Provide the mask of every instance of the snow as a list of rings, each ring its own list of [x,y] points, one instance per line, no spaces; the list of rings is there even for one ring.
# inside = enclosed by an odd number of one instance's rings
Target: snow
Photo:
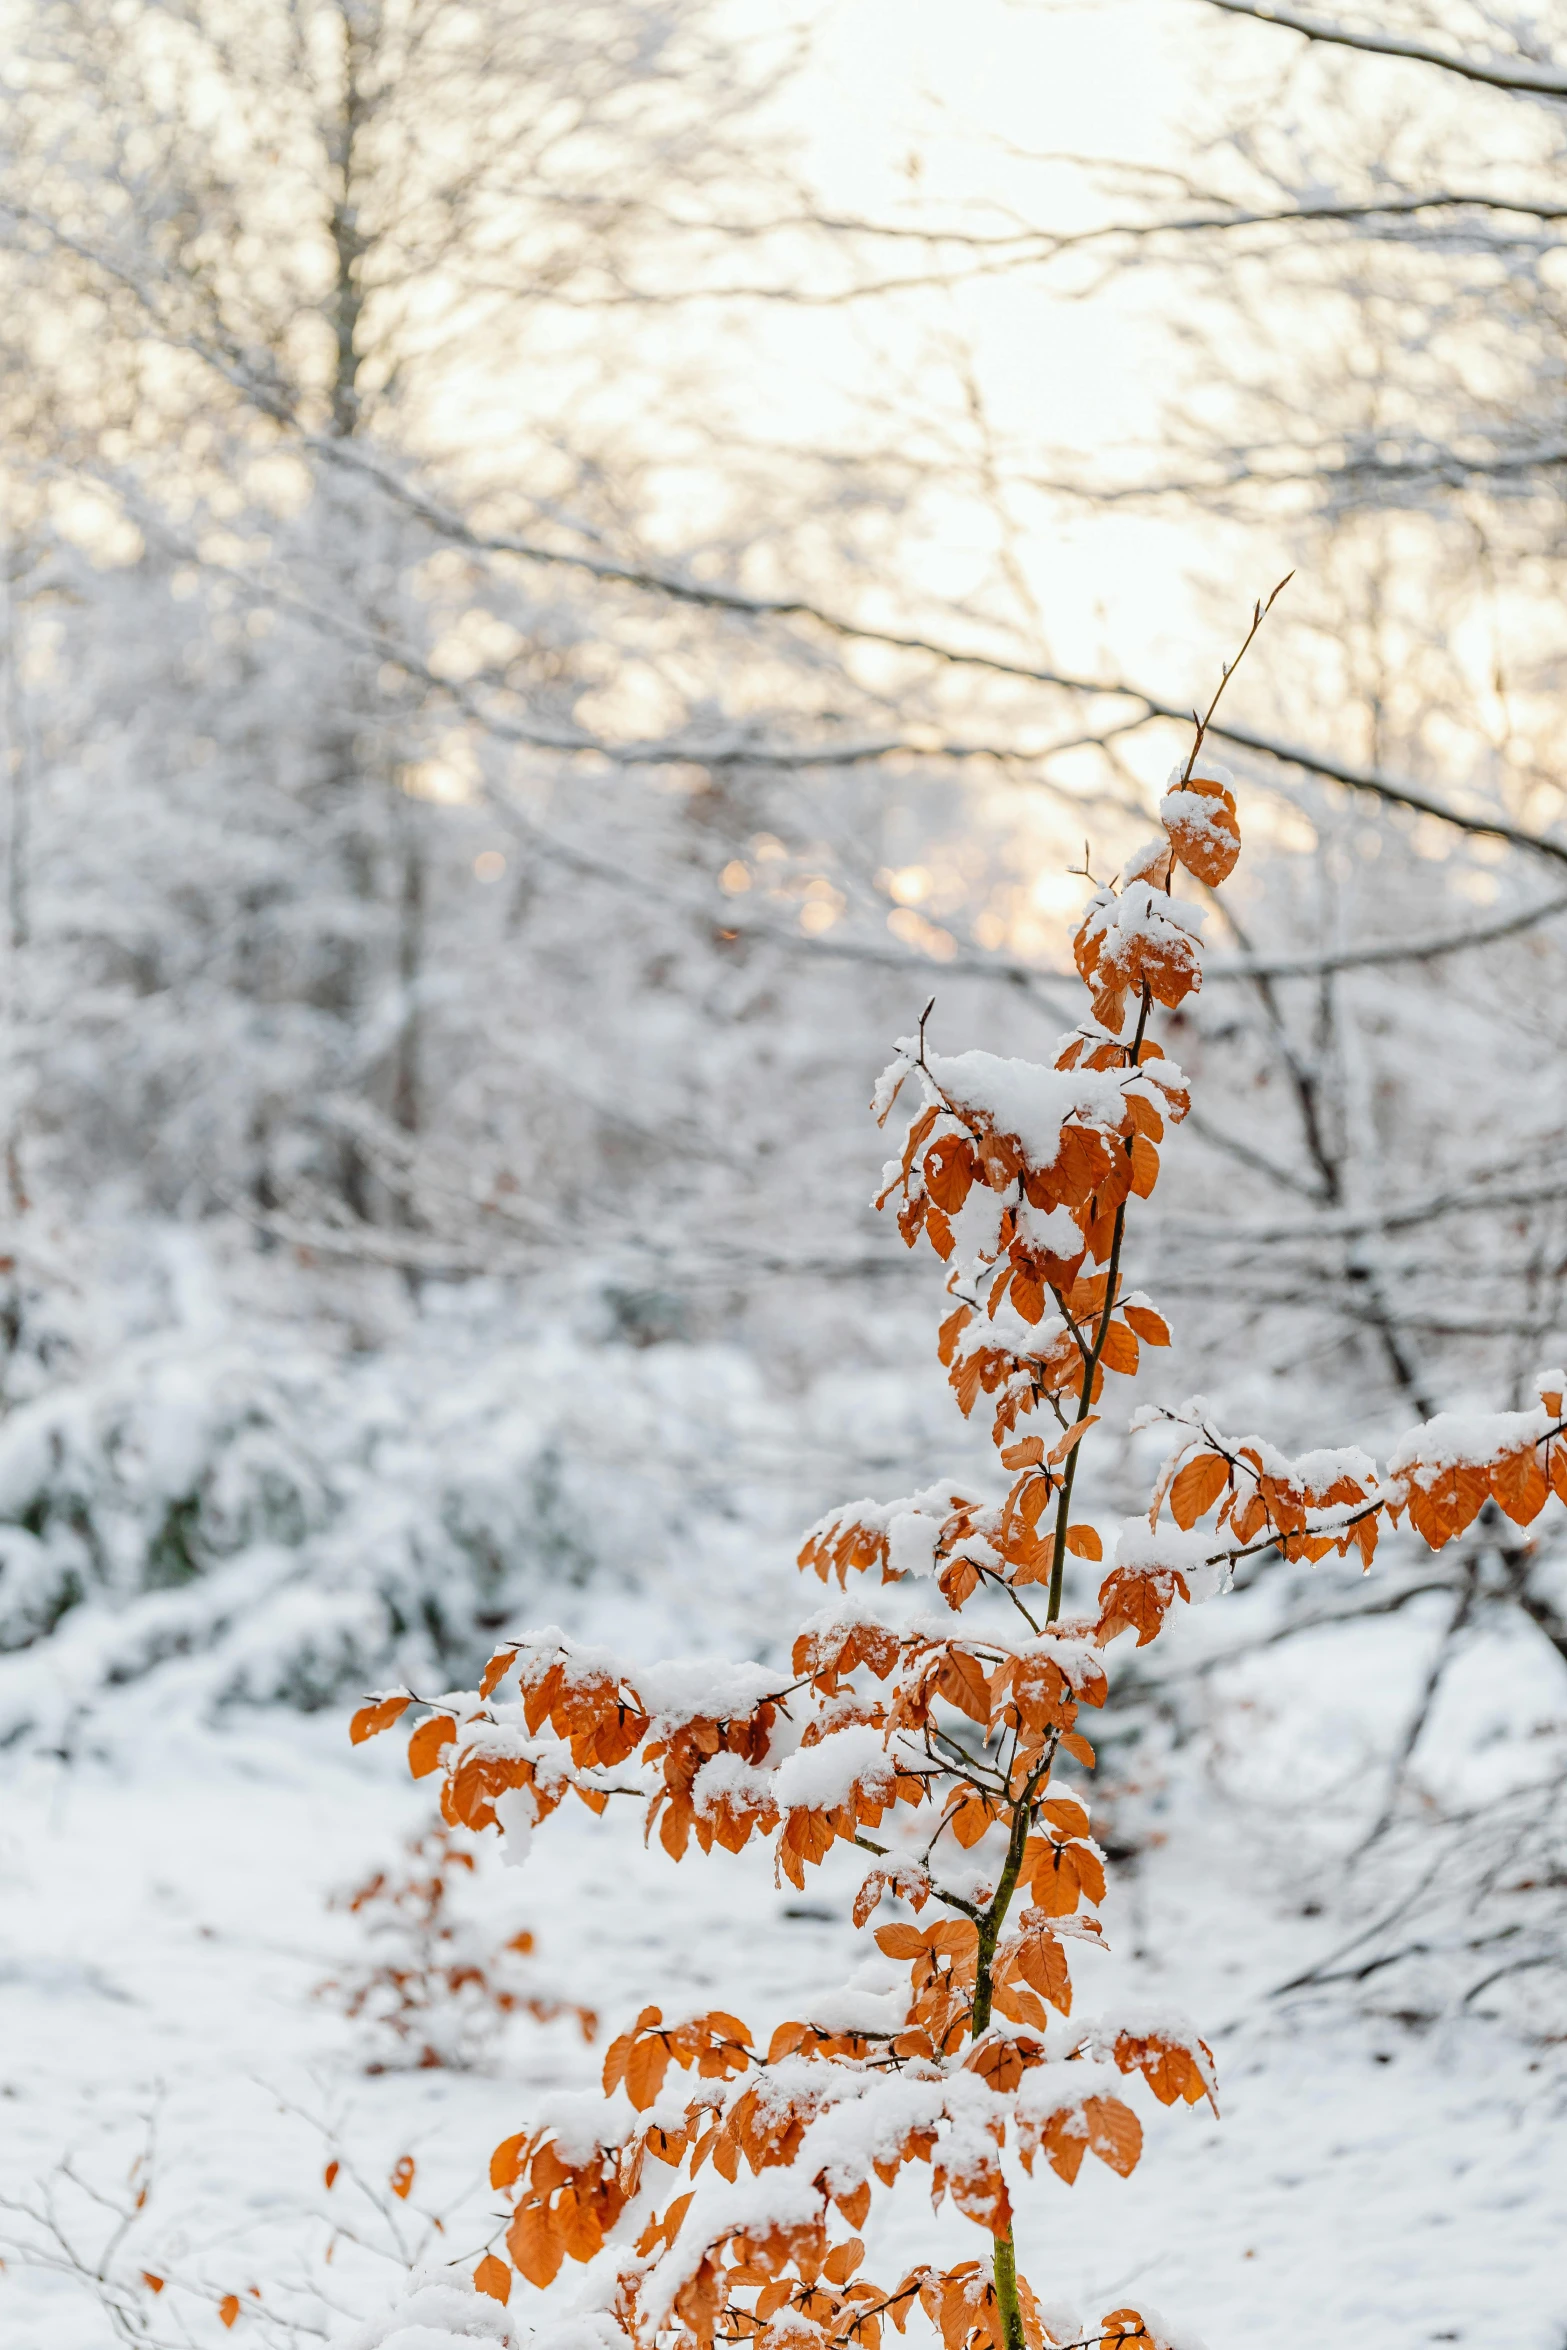
[[[1168,793],[1160,804],[1160,817],[1167,827],[1178,827],[1189,839],[1194,833],[1202,844],[1222,850],[1234,847],[1234,836],[1220,824],[1219,815],[1225,803],[1189,790]]]
[[[895,1768],[882,1732],[867,1725],[851,1725],[834,1731],[812,1746],[800,1748],[781,1763],[771,1778],[772,1792],[781,1809],[801,1807],[832,1809],[843,1803],[858,1786],[874,1796],[890,1793]]]
[[[1144,1519],[1127,1519],[1119,1529],[1113,1554],[1114,1566],[1148,1570],[1172,1567],[1184,1576],[1193,1604],[1214,1597],[1226,1587],[1231,1569],[1226,1556],[1226,1534],[1202,1523],[1186,1531],[1175,1525],[1166,1512],[1157,1528],[1150,1528]]]
[[[505,2310],[492,2299],[477,2294],[470,2286],[454,2283],[450,2275],[439,2270],[417,2271],[394,2306],[368,2321],[347,2340],[343,2350],[456,2350],[456,2346],[479,2342],[515,2345],[516,2335]]]
[[[572,1638],[557,1625],[531,1627],[517,1637],[520,1673],[526,1684],[537,1685],[556,1661],[565,1662],[575,1685],[586,1685],[597,1679],[606,1685],[633,1689],[655,1724],[675,1725],[699,1718],[726,1719],[745,1716],[780,1684],[777,1672],[749,1662],[707,1657],[637,1661],[608,1647]]]
[[[502,1789],[493,1799],[493,1807],[501,1834],[502,1859],[510,1867],[520,1868],[525,1865],[532,1847],[537,1821],[537,1802],[531,1786]]]
[[[934,1574],[936,1545],[940,1534],[942,1518],[916,1510],[900,1510],[887,1521],[888,1565],[895,1573],[927,1578]]]
[[[323,2139],[293,2108],[329,2115],[361,2169],[380,2180],[405,2150],[420,2164],[413,2203],[441,2210],[451,2238],[425,2264],[483,2241],[488,2148],[515,2129],[579,2115],[585,2144],[605,2112],[595,2086],[599,2057],[566,2026],[511,2025],[500,2074],[356,2074],[345,2025],[309,1995],[353,1937],[323,1897],[429,1810],[386,1744],[349,1751],[339,1723],[271,1715],[242,1732],[150,1735],[116,1761],[11,1759],[4,1846],[5,2006],[3,2193],[23,2193],[68,2151],[89,2179],[123,2180],[146,2105],[161,2092],[154,2190],[131,2250],[148,2267],[178,2244],[217,2281],[336,2295],[335,2342],[401,2291],[392,2263],[341,2243],[331,2270],[320,2268],[331,2201],[320,2189]],[[1113,2077],[1147,2133],[1143,2165],[1124,2183],[1091,2161],[1072,2190],[1040,2175],[1017,2186],[1023,2263],[1045,2299],[1097,2311],[1146,2295],[1220,2350],[1316,2350],[1325,2330],[1351,2350],[1457,2339],[1488,2350],[1500,2315],[1519,2350],[1553,2350],[1560,2324],[1559,2247],[1567,2215],[1567,2166],[1552,2157],[1563,2123],[1561,2074],[1537,2051],[1473,2015],[1455,2014],[1418,2034],[1328,2002],[1269,1997],[1324,1937],[1288,1912],[1276,1866],[1242,1820],[1188,1808],[1130,1881],[1114,1871],[1105,1913],[1119,1971],[1116,2019],[1188,2013],[1216,2052],[1223,2115],[1158,2109],[1134,2081]],[[538,1931],[542,1964],[604,2013],[600,2044],[647,2000],[732,2007],[760,2036],[784,2015],[821,2015],[868,1940],[843,1922],[858,1868],[848,1854],[818,1872],[821,1896],[792,1917],[761,1853],[675,1866],[644,1848],[632,1807],[595,1822],[574,1810],[540,1831],[526,1876],[489,1868],[480,1889]],[[12,2257],[0,2279],[0,2337],[57,2350],[105,2350],[108,2335],[90,2297]],[[931,2219],[922,2164],[872,2210],[867,2271],[885,2278],[920,2258],[973,2256],[973,2232],[947,2210]],[[921,2085],[898,2083],[810,2125],[847,2162]],[[567,2274],[538,2333],[537,2297],[519,2282],[509,2313],[541,2350],[578,2338]],[[1073,1943],[1085,2009],[1103,1962]]]
[[[762,1807],[774,1801],[778,1774],[764,1766],[748,1763],[741,1757],[728,1752],[710,1757],[697,1773],[692,1785],[691,1796],[695,1811],[702,1816],[710,1816],[727,1802],[737,1807]]]
[[[1080,2106],[1088,2097],[1123,2096],[1127,2083],[1113,2063],[1083,2059],[1068,2061],[1064,2059],[1035,2066],[1025,2075],[1017,2093],[1017,2109],[1020,2119],[1042,2123],[1059,2110]]]
[[[1523,1412],[1444,1412],[1410,1432],[1395,1444],[1387,1457],[1390,1475],[1418,1468],[1422,1484],[1444,1469],[1469,1465],[1487,1466],[1504,1454],[1539,1439],[1553,1423],[1542,1405]]]
[[[1014,1212],[1018,1236],[1033,1249],[1065,1258],[1080,1257],[1086,1246],[1082,1232],[1068,1209],[1060,1206],[1048,1211],[1038,1209],[1025,1199]]]

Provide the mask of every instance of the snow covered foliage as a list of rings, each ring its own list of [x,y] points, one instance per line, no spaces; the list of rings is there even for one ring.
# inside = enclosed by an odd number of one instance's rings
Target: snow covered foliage
[[[378,1871],[333,1901],[359,1921],[366,1939],[363,1957],[320,1986],[318,1992],[357,2025],[365,2069],[470,2067],[492,2056],[508,2018],[524,2014],[541,2023],[570,2014],[590,2041],[598,2022],[592,2010],[553,1994],[532,1959],[535,1936],[526,1926],[498,1940],[495,1931],[465,1910],[461,1894],[477,1863],[471,1844],[440,1824],[407,1841],[402,1864]]]
[[[800,1627],[786,1672],[748,1663],[643,1664],[550,1627],[501,1644],[475,1689],[421,1698],[405,1687],[374,1697],[353,1719],[355,1742],[383,1734],[420,1708],[408,1751],[414,1774],[440,1773],[444,1816],[475,1832],[495,1827],[518,1858],[572,1795],[596,1813],[629,1796],[670,1858],[770,1841],[777,1875],[799,1890],[842,1842],[874,1856],[853,1903],[856,1925],[892,1904],[914,1912],[875,1929],[883,1958],[764,2037],[731,2011],[642,2009],[607,2052],[601,2106],[576,2098],[540,2113],[494,2150],[490,2180],[513,2199],[505,2253],[532,2287],[549,2290],[569,2259],[587,2268],[573,2321],[607,2344],[853,2343],[920,2310],[950,2350],[1033,2350],[1088,2341],[1177,2350],[1158,2318],[1125,2305],[1084,2326],[1019,2272],[1014,2223],[1039,2159],[1070,2186],[1089,2152],[1124,2176],[1139,2162],[1143,2132],[1120,2087],[1136,2075],[1162,2104],[1217,2102],[1212,2050],[1182,2018],[1127,2011],[1075,2019],[1069,1941],[1101,1942],[1106,1856],[1091,1834],[1083,1710],[1106,1702],[1104,1651],[1126,1630],[1150,1646],[1175,1608],[1223,1589],[1245,1559],[1373,1558],[1381,1530],[1406,1516],[1429,1551],[1446,1548],[1490,1501],[1522,1525],[1567,1488],[1563,1377],[1547,1372],[1534,1410],[1436,1419],[1411,1433],[1382,1472],[1354,1447],[1289,1458],[1263,1440],[1226,1438],[1198,1399],[1164,1416],[1175,1436],[1144,1517],[1120,1534],[1092,1614],[1062,1616],[1067,1555],[1103,1560],[1100,1531],[1072,1515],[1077,1472],[1110,1376],[1129,1376],[1169,1329],[1146,1298],[1124,1296],[1121,1266],[1129,1213],[1157,1187],[1165,1131],[1190,1109],[1185,1082],[1148,1033],[1155,1000],[1179,1003],[1200,981],[1191,926],[1162,914],[1138,878],[1126,924],[1110,891],[1091,901],[1078,941],[1095,1008],[1044,1068],[974,1052],[946,1060],[906,1037],[874,1095],[883,1124],[906,1088],[918,1095],[883,1187],[910,1248],[928,1239],[956,1301],[940,1342],[962,1413],[994,1397],[993,1442],[1011,1482],[999,1509],[941,1489],[832,1514],[807,1535],[799,1563],[845,1595]],[[987,2256],[874,2284],[861,2273],[873,2196],[914,2163],[987,2237]],[[1212,823],[1169,817],[1168,896],[1188,845],[1200,872],[1215,856]],[[1107,936],[1128,940],[1124,982],[1105,984],[1098,965]],[[888,1597],[849,1595],[848,1577],[875,1574]],[[510,2296],[510,2275],[492,2247],[484,2271]],[[919,1606],[931,1578],[947,1612]]]

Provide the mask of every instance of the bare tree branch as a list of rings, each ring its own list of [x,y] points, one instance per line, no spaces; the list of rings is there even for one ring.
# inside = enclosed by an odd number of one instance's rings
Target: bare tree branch
[[[1270,0],[1204,0],[1206,4],[1233,15],[1298,34],[1309,42],[1338,46],[1393,59],[1429,65],[1468,80],[1513,93],[1567,99],[1567,70],[1533,66],[1522,60],[1469,58],[1436,48],[1405,34],[1358,30],[1333,21],[1304,16],[1293,9],[1272,5]]]
[[[1343,970],[1437,960],[1518,935],[1567,911],[1567,894],[1549,899],[1485,926],[1403,942],[1392,942],[1274,961],[1255,959],[1210,965],[1204,971],[1205,980],[1309,978]]]
[[[1227,1241],[1236,1246],[1253,1247],[1358,1237],[1414,1228],[1449,1216],[1537,1206],[1567,1201],[1567,1175],[1529,1184],[1499,1185],[1493,1189],[1476,1185],[1433,1194],[1425,1199],[1390,1207],[1378,1213],[1348,1212],[1325,1216],[1315,1222],[1286,1225],[1250,1225],[1171,1219],[1165,1229],[1171,1237]]]

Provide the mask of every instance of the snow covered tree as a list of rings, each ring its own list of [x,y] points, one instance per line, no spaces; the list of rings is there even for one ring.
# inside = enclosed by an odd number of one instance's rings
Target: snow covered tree
[[[634,602],[577,582],[505,579],[465,541],[468,516],[519,527],[554,512],[593,532],[653,501],[723,420],[709,397],[684,445],[669,424],[689,357],[658,352],[665,322],[784,204],[773,139],[757,117],[780,61],[768,42],[739,62],[695,0],[619,0],[572,15],[518,0],[457,12],[417,0],[169,11],[60,0],[13,27],[8,150],[0,177],[13,513],[8,669],[15,771],[32,807],[27,1003],[18,1044],[33,1157],[131,1174],[158,1210],[229,1206],[391,1226],[420,1221],[400,1157],[492,1049],[497,970],[456,950],[511,851],[510,911],[571,879],[557,861],[518,892],[526,850],[483,804],[546,799],[596,739],[580,708],[636,668],[702,705],[677,645],[637,643]],[[511,1125],[575,1155],[603,1115],[538,1066],[553,1111]],[[622,845],[669,830],[686,800],[650,799],[645,768],[615,796]],[[734,526],[705,519],[691,550]]]
[[[1142,2129],[1120,2090],[1135,2075],[1165,2104],[1215,2098],[1212,2052],[1185,2022],[1130,2012],[1074,2019],[1070,1943],[1100,1943],[1105,1858],[1091,1836],[1083,1710],[1106,1700],[1105,1649],[1127,1630],[1147,1647],[1176,1608],[1222,1591],[1243,1559],[1373,1558],[1382,1526],[1403,1517],[1432,1550],[1456,1538],[1490,1499],[1520,1525],[1567,1491],[1565,1376],[1548,1372],[1532,1410],[1426,1423],[1396,1448],[1384,1472],[1358,1447],[1287,1456],[1263,1438],[1225,1435],[1200,1397],[1143,1415],[1171,1441],[1146,1514],[1122,1524],[1092,1613],[1064,1613],[1068,1558],[1103,1559],[1102,1535],[1072,1510],[1079,1465],[1107,1385],[1171,1336],[1158,1307],[1123,1280],[1128,1220],[1157,1187],[1166,1135],[1190,1110],[1187,1083],[1151,1031],[1156,1006],[1173,1014],[1201,986],[1201,911],[1174,891],[1180,874],[1213,889],[1234,869],[1241,841],[1231,778],[1205,752],[1205,720],[1162,805],[1162,832],[1089,898],[1075,950],[1092,1006],[1045,1065],[930,1049],[925,1024],[900,1043],[873,1103],[883,1123],[907,1090],[917,1097],[883,1187],[907,1244],[931,1243],[953,1300],[938,1346],[961,1411],[985,1410],[1008,1483],[999,1503],[938,1480],[902,1500],[848,1504],[809,1531],[800,1565],[843,1593],[800,1627],[786,1674],[759,1664],[643,1664],[545,1629],[501,1646],[477,1689],[429,1701],[409,1746],[415,1775],[439,1773],[447,1819],[500,1833],[518,1854],[564,1801],[646,1800],[648,1830],[672,1858],[770,1841],[778,1874],[797,1888],[841,1843],[872,1855],[852,1913],[863,1928],[884,1904],[913,1912],[874,1929],[893,1976],[876,1969],[765,2035],[723,2009],[675,2017],[645,2006],[607,2052],[602,2107],[527,2124],[494,2151],[491,2182],[514,2199],[504,2245],[517,2271],[547,2289],[568,2259],[590,2266],[576,2315],[549,2322],[559,2346],[876,2343],[920,2308],[950,2350],[1039,2350],[1072,2342],[1175,2349],[1153,2312],[1121,2306],[1086,2326],[1020,2269],[1014,2219],[1039,2160],[1071,2184],[1088,2152],[1125,2175],[1140,2158]],[[874,2283],[861,2272],[873,2197],[914,2164],[984,2233],[986,2255]],[[354,1718],[356,1741],[387,1731],[420,1701],[406,1689],[378,1694]],[[509,2269],[490,2251],[479,2288],[508,2299]],[[880,1578],[879,1600],[848,1590],[850,1576]]]

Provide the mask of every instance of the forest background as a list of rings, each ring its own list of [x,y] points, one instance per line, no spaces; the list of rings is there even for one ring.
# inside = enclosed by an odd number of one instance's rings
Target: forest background
[[[546,1620],[643,1648],[770,1653],[794,1607],[797,1535],[830,1503],[973,1467],[930,1347],[928,1280],[869,1212],[882,1152],[864,1102],[928,997],[938,1043],[1041,1057],[1070,1016],[1067,936],[1089,890],[1147,830],[1191,705],[1276,579],[1297,574],[1223,707],[1248,855],[1209,931],[1203,994],[1165,1024],[1198,1093],[1142,1244],[1180,1318],[1157,1385],[1290,1443],[1384,1440],[1438,1410],[1528,1401],[1534,1372],[1567,1357],[1562,662],[1567,10],[1399,0],[1344,17],[1216,0],[752,9],[667,0],[6,3],[0,197],[3,536],[0,1594],[6,2267],[0,2286],[40,2342],[162,2341],[157,2303],[113,2280],[179,2255],[289,2311],[279,2341],[367,2312],[416,2248],[385,2196],[328,2277],[322,2134],[380,2179],[410,2144],[450,2226],[524,2085],[592,2072],[569,2024],[516,2023],[492,2069],[362,2077],[344,2025],[308,1996],[356,1930],[324,1903],[427,1817],[385,1757],[338,1751],[365,1687],[464,1683],[500,1634]],[[1127,2211],[1162,2242],[1145,2287],[1225,2343],[1561,2341],[1559,2134],[1567,1914],[1567,1570],[1554,1511],[1524,1538],[1489,1514],[1439,1559],[1396,1545],[1371,1577],[1271,1563],[1114,1681],[1100,1772],[1131,1942],[1156,1994],[1201,2011],[1237,2091],[1222,2128],[1190,2124],[1178,2184],[1074,2189],[1073,2256],[1113,2296]],[[701,1898],[663,1886],[664,1953],[613,1901],[638,1858],[608,1830],[594,1857],[474,1887],[486,1914],[538,1929],[540,1983],[623,2022]],[[753,1980],[762,1918],[830,1974],[838,1930],[739,1871],[700,1915],[711,1981]],[[99,2278],[92,2201],[136,2161],[158,2186]],[[1147,1482],[1132,1436],[1084,1499],[1108,1518]]]

